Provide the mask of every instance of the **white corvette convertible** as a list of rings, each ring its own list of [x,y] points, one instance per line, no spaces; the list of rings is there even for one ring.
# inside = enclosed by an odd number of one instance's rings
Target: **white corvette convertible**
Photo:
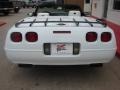
[[[31,17],[28,17],[18,22],[8,31],[5,44],[5,50],[7,58],[12,62],[17,64],[20,65],[87,65],[94,65],[102,65],[103,63],[107,63],[111,61],[115,55],[116,51],[116,41],[114,33],[106,24],[99,20],[94,19],[90,17],[86,17],[81,15],[80,9],[73,8],[74,7],[73,5],[71,10],[68,5],[60,6],[59,7],[55,6],[54,8],[52,7],[41,7],[37,7],[37,9],[33,12]]]

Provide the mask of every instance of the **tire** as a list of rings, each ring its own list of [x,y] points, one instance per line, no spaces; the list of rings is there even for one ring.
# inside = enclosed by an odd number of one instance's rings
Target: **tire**
[[[19,8],[15,8],[14,11],[16,13],[20,12],[19,11]]]
[[[103,63],[97,63],[95,64],[90,64],[90,67],[103,67]]]
[[[3,12],[6,17],[10,12],[9,11],[5,11]]]
[[[26,6],[23,6],[23,8],[26,8]]]
[[[34,6],[31,7],[34,8]]]
[[[29,68],[33,66],[30,64],[18,64],[18,67],[23,68]]]

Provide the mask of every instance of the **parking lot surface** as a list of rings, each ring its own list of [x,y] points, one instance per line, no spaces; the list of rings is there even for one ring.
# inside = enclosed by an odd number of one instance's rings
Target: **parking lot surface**
[[[116,57],[110,63],[106,64],[101,68],[95,68],[86,66],[82,66],[72,67],[74,66],[66,67],[43,67],[25,68],[20,68],[16,65],[11,63],[7,60],[5,56],[4,49],[3,50],[6,34],[7,32],[14,23],[19,20],[25,17],[27,17],[27,13],[31,12],[34,10],[32,9],[23,9],[17,14],[11,14],[8,16],[0,16],[0,20],[7,22],[7,24],[1,27],[0,28],[0,90],[120,90],[120,59]]]

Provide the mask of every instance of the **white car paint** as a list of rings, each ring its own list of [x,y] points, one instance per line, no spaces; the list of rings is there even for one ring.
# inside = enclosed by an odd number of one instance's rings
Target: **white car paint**
[[[65,25],[61,26],[57,24],[59,24],[58,22],[54,23],[50,23],[48,22],[46,26],[45,25],[44,23],[33,23],[31,27],[30,24],[30,23],[25,24],[23,23],[20,24],[16,27],[15,25],[8,31],[5,44],[5,52],[8,59],[12,62],[18,64],[24,64],[43,65],[79,65],[84,64],[103,63],[107,63],[111,61],[115,55],[116,51],[116,41],[114,33],[109,27],[104,27],[103,25],[99,24],[93,24],[93,27],[89,26],[91,25],[87,23],[80,23],[77,27],[75,23],[65,23]],[[58,55],[54,54],[50,55],[45,55],[43,52],[43,44],[45,43],[69,43],[80,43],[80,52],[78,55],[66,54]],[[91,22],[95,22],[96,20],[90,17],[70,16],[41,16],[37,17],[28,17],[24,19],[24,22],[36,20],[37,21],[46,21],[44,20],[48,19],[48,21],[60,21],[58,20],[67,21],[73,21],[73,17],[75,20],[76,21],[83,21],[87,20]],[[38,35],[38,41],[33,43],[26,41],[25,36],[25,34],[28,32],[36,32]],[[12,32],[21,32],[23,37],[22,42],[16,43],[12,41],[11,42],[10,36]],[[96,41],[94,42],[87,42],[86,39],[86,33],[89,32],[96,32],[98,35],[98,37]],[[102,32],[110,32],[112,35],[112,39],[108,42],[101,42],[101,41],[100,37]],[[53,31],[71,31],[71,33],[69,34],[54,34]]]

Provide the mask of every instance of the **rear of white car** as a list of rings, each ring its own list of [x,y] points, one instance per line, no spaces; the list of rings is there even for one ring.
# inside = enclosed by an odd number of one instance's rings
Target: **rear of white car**
[[[11,62],[18,64],[22,64],[43,65],[77,65],[86,64],[103,63],[107,63],[111,61],[115,55],[116,51],[116,43],[115,36],[112,30],[108,27],[100,23],[98,25],[98,23],[95,19],[83,17],[61,16],[50,16],[44,17],[40,16],[42,17],[29,17],[18,23],[10,29],[7,35],[5,46],[5,49],[6,55]]]

